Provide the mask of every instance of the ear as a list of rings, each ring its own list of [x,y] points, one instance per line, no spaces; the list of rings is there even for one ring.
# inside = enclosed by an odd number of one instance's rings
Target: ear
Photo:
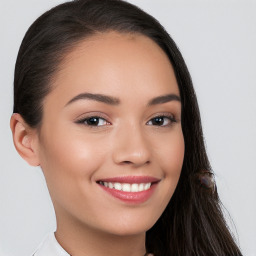
[[[37,150],[38,142],[38,137],[36,129],[31,128],[29,125],[27,125],[23,118],[22,118],[20,114],[14,113],[11,118],[10,123],[10,127],[12,131],[13,139],[14,144],[17,151],[21,156],[28,164],[32,166],[36,166],[40,165],[40,163]]]

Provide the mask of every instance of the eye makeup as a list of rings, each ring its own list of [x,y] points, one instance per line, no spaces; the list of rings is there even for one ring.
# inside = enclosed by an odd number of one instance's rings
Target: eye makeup
[[[97,114],[93,115],[91,115],[83,117],[75,121],[75,123],[79,124],[83,124],[83,125],[96,128],[97,127],[109,125],[111,125],[111,123],[106,120],[106,118],[101,115]],[[149,120],[146,124],[149,125],[157,126],[162,127],[168,127],[177,122],[177,120],[173,114],[161,113],[159,114],[158,114]]]

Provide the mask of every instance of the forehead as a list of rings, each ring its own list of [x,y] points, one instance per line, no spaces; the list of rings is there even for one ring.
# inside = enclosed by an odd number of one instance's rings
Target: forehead
[[[122,34],[115,32],[109,32],[95,35],[82,41],[71,51],[66,56],[62,62],[54,80],[54,90],[49,94],[60,94],[59,96],[67,102],[72,97],[82,92],[101,93],[126,98],[140,96],[151,98],[163,94],[174,93],[179,94],[177,83],[171,63],[164,51],[151,39],[141,34]]]

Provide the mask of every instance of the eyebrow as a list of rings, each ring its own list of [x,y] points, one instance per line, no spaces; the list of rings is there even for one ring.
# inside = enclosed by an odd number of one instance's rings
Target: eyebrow
[[[82,93],[81,93],[71,99],[65,106],[66,106],[74,102],[81,100],[92,100],[115,106],[120,104],[121,103],[120,99],[119,99],[115,97],[102,94]],[[180,102],[181,100],[179,96],[175,94],[166,94],[168,95],[164,95],[156,97],[152,99],[148,102],[147,106],[149,106],[166,103],[172,101],[176,101]]]

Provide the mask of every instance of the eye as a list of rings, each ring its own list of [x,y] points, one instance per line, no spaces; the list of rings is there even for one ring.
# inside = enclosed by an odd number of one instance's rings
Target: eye
[[[88,117],[78,120],[77,123],[82,124],[89,126],[102,126],[110,124],[107,120],[103,118],[98,116],[91,116],[89,117]]]
[[[77,123],[92,127],[98,127],[111,124],[104,118],[99,116],[90,116],[77,120],[76,123]],[[166,127],[170,126],[175,122],[177,122],[173,115],[160,115],[153,118],[149,121],[146,123],[149,125],[164,127]]]
[[[156,126],[165,127],[172,125],[172,123],[177,122],[174,116],[172,115],[160,115],[162,116],[157,116],[151,119],[147,124]]]

